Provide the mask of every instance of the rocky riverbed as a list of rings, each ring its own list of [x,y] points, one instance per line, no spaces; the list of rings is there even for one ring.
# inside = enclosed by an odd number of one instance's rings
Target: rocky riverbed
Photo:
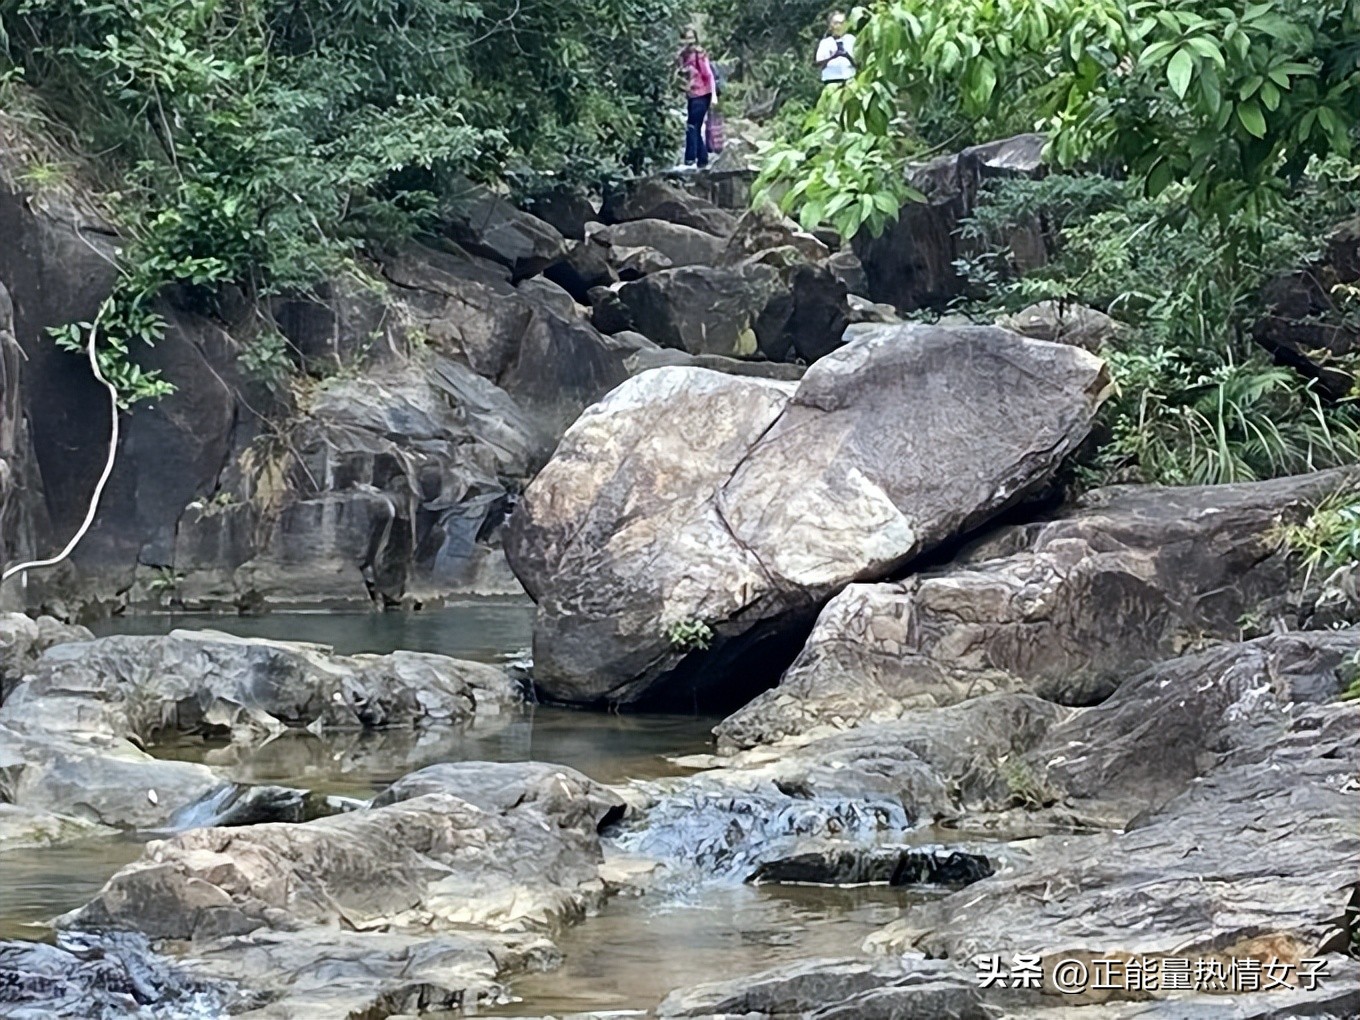
[[[1335,628],[1178,642],[1139,631],[1124,637],[1129,671],[1100,666],[1109,694],[1053,700],[1051,688],[1019,681],[1051,669],[1049,659],[989,659],[998,681],[959,696],[935,682],[943,669],[967,677],[977,666],[886,651],[875,628],[823,642],[823,627],[845,616],[833,598],[782,686],[723,721],[665,722],[628,763],[608,771],[609,733],[545,709],[560,734],[520,753],[556,761],[452,761],[521,723],[524,691],[511,666],[453,660],[431,652],[344,656],[322,647],[196,631],[101,637],[44,623],[52,644],[25,652],[22,678],[0,711],[7,742],[1,863],[109,846],[109,878],[53,920],[53,942],[8,941],[0,949],[0,1016],[268,1017],[442,1015],[470,1010],[497,1015],[819,1016],[1348,1017],[1360,1010],[1360,974],[1349,954],[1360,844],[1356,823],[1360,706],[1337,700],[1360,659],[1360,632]],[[1227,555],[1253,541],[1248,521],[1273,519],[1338,482],[1337,475],[1183,493],[1154,505],[1198,526],[1186,550],[1216,546],[1221,570],[1240,569],[1229,610],[1235,614],[1260,571],[1284,571],[1259,589],[1262,607],[1291,582],[1288,560]],[[1115,493],[1050,524],[998,533],[921,580],[967,593],[980,566],[1034,554],[1065,527],[1118,529],[1122,558],[1098,561],[1103,571],[1139,571],[1144,588],[1184,586],[1184,572],[1140,567],[1136,528],[1118,515],[1140,506]],[[1229,995],[1118,989],[1058,992],[1060,963],[1213,961],[1225,974],[1288,967],[1294,987]],[[1037,959],[1040,987],[979,986],[979,960]],[[1044,624],[1065,640],[1097,630],[1092,601],[1050,602]],[[934,637],[929,647],[1013,646],[1005,613],[993,612],[987,628],[956,612],[969,644]],[[587,747],[604,785],[567,762]],[[205,747],[197,762],[170,758],[191,741]],[[911,590],[887,581],[881,586],[891,607]],[[1326,976],[1308,988],[1297,977],[1320,967]],[[834,646],[834,670],[816,655]],[[320,775],[316,762],[346,759]]]
[[[991,326],[907,323],[867,298],[904,281],[893,238],[842,251],[770,214],[736,215],[684,187],[650,178],[555,226],[476,188],[439,243],[381,253],[381,296],[347,289],[279,307],[312,380],[269,409],[287,428],[261,428],[223,329],[185,312],[157,356],[191,361],[195,383],[131,429],[110,502],[72,568],[19,594],[60,612],[73,591],[119,607],[157,590],[180,607],[416,605],[461,591],[527,591],[511,639],[486,638],[458,614],[242,616],[184,628],[146,617],[92,631],[39,614],[0,618],[0,883],[23,900],[0,919],[0,1017],[382,1018],[419,1015],[895,1018],[1360,1017],[1357,905],[1360,894],[1360,614],[1353,571],[1310,570],[1284,539],[1321,504],[1360,482],[1356,467],[1215,487],[1118,486],[1076,494],[1068,472],[1110,390],[1100,351],[1116,324],[1048,305]],[[35,449],[81,394],[39,405],[7,387],[0,509],[10,552],[36,547],[61,530],[14,480],[43,478],[53,507],[89,476]],[[1037,139],[1027,136],[932,163],[938,201],[905,217],[949,248],[966,176],[1037,168]],[[10,321],[29,343],[59,297],[0,257],[15,310],[0,289],[0,344],[17,366]],[[0,209],[23,229],[24,251],[74,252],[87,229],[68,210],[18,208],[5,191]],[[932,285],[929,259],[897,304]]]

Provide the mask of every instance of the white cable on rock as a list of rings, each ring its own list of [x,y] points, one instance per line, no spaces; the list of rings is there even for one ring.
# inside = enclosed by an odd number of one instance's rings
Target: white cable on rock
[[[102,306],[91,327],[86,350],[94,377],[109,391],[111,430],[108,455],[103,471],[94,489],[86,516],[80,527],[63,550],[52,558],[20,563],[6,569],[0,575],[0,584],[19,573],[32,569],[51,567],[60,563],[70,555],[92,526],[103,491],[114,467],[119,437],[119,410],[117,389],[103,374],[99,366],[96,345],[99,323],[105,310]]]

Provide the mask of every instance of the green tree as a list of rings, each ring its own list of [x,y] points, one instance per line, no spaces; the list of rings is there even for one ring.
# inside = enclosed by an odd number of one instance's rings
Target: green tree
[[[465,175],[530,189],[554,183],[606,179],[640,166],[659,149],[667,129],[672,39],[682,10],[677,0],[344,0],[0,0],[0,82],[12,91],[21,86],[95,154],[130,242],[118,292],[102,320],[101,359],[111,380],[138,382],[124,397],[155,395],[156,380],[137,379],[126,363],[136,341],[155,342],[160,331],[154,303],[171,284],[184,299],[210,307],[219,286],[232,282],[251,295],[307,287],[340,269],[368,246],[425,228]],[[81,347],[90,327],[77,326],[64,340]]]
[[[904,165],[932,144],[961,145],[1020,129],[1041,129],[1050,135],[1049,159],[1062,167],[1097,161],[1118,166],[1156,194],[1175,181],[1193,185],[1188,204],[1198,213],[1225,219],[1279,195],[1315,155],[1349,154],[1360,106],[1360,5],[1354,0],[1293,0],[1226,6],[1215,0],[1122,3],[1115,0],[889,0],[869,13],[858,11],[859,74],[850,88],[826,91],[800,138],[771,151],[761,182],[808,225],[827,220],[844,234],[880,230],[914,194],[904,179]]]

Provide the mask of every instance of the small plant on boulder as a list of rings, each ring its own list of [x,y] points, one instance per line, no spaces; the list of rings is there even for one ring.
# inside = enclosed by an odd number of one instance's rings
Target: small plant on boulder
[[[673,649],[684,652],[708,649],[714,636],[712,629],[701,620],[689,619],[670,623],[664,629],[663,633]]]

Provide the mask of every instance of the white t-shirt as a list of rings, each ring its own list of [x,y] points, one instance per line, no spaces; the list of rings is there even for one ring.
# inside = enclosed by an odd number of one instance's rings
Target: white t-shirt
[[[847,34],[838,39],[829,35],[819,42],[816,54],[816,62],[828,61],[821,71],[821,80],[825,82],[830,81],[845,81],[854,77],[855,67],[851,59],[854,52],[854,35]],[[838,41],[842,43],[846,56],[835,56]]]

